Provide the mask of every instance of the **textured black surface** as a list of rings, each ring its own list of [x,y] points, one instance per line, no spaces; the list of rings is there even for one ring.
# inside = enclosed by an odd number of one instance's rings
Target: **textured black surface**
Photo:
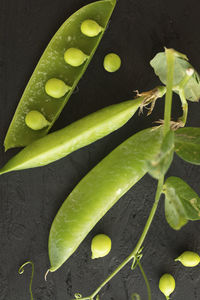
[[[0,256],[0,300],[29,299],[28,288],[31,270],[27,267],[23,276],[18,275],[17,271],[20,265],[31,258],[35,264],[35,275],[33,283],[34,300],[71,300],[75,292],[79,292],[86,296],[92,292],[97,286],[132,250],[140,235],[152,205],[157,182],[147,175],[119,201],[95,227],[71,258],[55,273],[49,275],[47,284],[44,280],[44,274],[49,267],[47,243],[51,223],[58,209],[66,197],[84,175],[118,144],[134,133],[149,126],[163,116],[163,101],[158,101],[155,110],[149,118],[136,116],[117,132],[53,164],[42,168],[12,173],[0,177],[0,235],[1,239]],[[53,129],[58,129],[104,106],[132,98],[132,91],[138,89],[142,91],[153,88],[159,82],[149,64],[150,59],[165,46],[174,48],[187,54],[195,68],[200,70],[199,0],[143,0],[119,0],[107,31],[93,60],[80,84],[77,92],[73,95]],[[0,153],[0,164],[2,165],[19,150],[11,150],[4,154],[3,142],[7,129],[24,88],[38,60],[51,37],[68,16],[83,5],[92,2],[87,0],[16,0],[0,0]],[[177,287],[172,299],[180,300],[185,299],[195,300],[200,299],[200,268],[185,269],[172,261],[176,256],[186,249],[194,250],[200,252],[200,222],[191,222],[178,232],[173,231],[165,221],[162,198],[154,221],[144,244],[144,255],[142,263],[152,286],[152,300],[164,299],[158,288],[158,280],[163,272],[170,272],[176,277]],[[138,269],[132,272],[128,264],[102,291],[100,299],[109,300],[129,300],[132,292],[139,292],[143,299],[147,299],[146,289]],[[185,179],[200,195],[200,167],[189,165],[176,157],[168,175],[175,175]],[[90,258],[90,243],[92,236],[102,231],[112,237],[113,247],[111,253],[105,258],[93,261]],[[103,56],[110,51],[118,53],[122,59],[122,68],[114,74],[106,73],[102,66]],[[200,109],[199,104],[190,103],[188,126],[200,126],[199,117]],[[173,114],[174,120],[181,114],[180,103],[175,96]]]

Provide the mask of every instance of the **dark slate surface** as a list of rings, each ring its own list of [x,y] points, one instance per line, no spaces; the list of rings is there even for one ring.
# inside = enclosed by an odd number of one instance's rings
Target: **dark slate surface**
[[[152,205],[157,182],[147,175],[119,201],[95,227],[71,258],[55,273],[49,275],[47,284],[44,280],[44,274],[49,266],[47,243],[50,226],[55,214],[66,197],[84,175],[122,141],[134,133],[149,126],[163,116],[163,101],[158,101],[155,110],[149,118],[136,116],[117,132],[85,148],[80,150],[57,162],[43,168],[12,173],[0,177],[0,234],[1,238],[0,257],[0,300],[29,299],[28,288],[31,270],[27,267],[23,276],[18,275],[17,271],[20,265],[30,259],[34,261],[36,271],[33,283],[34,300],[70,300],[75,292],[80,292],[85,296],[91,293],[97,286],[132,250],[140,235]],[[174,1],[156,0],[119,0],[117,6],[104,38],[76,93],[72,97],[52,130],[58,129],[102,107],[131,98],[135,89],[142,91],[155,87],[159,82],[149,64],[150,59],[165,46],[174,48],[187,54],[195,68],[200,70],[199,0],[178,0]],[[16,0],[0,0],[0,163],[2,165],[19,150],[11,150],[4,154],[3,142],[7,129],[24,88],[38,60],[50,38],[64,21],[72,13],[85,4],[92,2],[88,0]],[[144,257],[142,261],[152,288],[152,300],[164,299],[158,288],[158,280],[163,272],[171,272],[176,278],[177,288],[172,298],[178,300],[186,299],[195,300],[200,299],[200,268],[186,269],[173,262],[173,258],[186,249],[194,250],[200,252],[200,222],[189,223],[179,232],[173,231],[165,221],[162,198],[154,221],[144,244]],[[146,289],[138,269],[132,272],[129,264],[108,284],[101,294],[101,300],[129,300],[132,292],[139,292],[143,299],[147,299]],[[200,167],[189,165],[176,157],[168,175],[175,175],[185,179],[200,194]],[[101,232],[108,234],[112,239],[113,245],[112,252],[106,258],[93,261],[90,258],[90,243],[92,236]],[[122,59],[122,68],[115,74],[106,73],[101,65],[105,54],[111,51],[119,53]],[[200,105],[191,103],[189,107],[189,115],[188,126],[199,126]],[[173,118],[176,119],[181,113],[179,100],[174,96]]]

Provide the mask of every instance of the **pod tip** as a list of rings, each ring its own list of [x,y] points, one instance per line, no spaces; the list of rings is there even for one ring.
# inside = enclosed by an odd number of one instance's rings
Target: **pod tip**
[[[50,271],[50,269],[48,269],[47,272],[46,271],[44,278],[46,282],[47,280],[47,276]]]

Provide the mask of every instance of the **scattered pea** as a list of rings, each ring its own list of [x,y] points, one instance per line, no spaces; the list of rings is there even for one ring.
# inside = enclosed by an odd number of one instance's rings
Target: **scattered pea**
[[[69,48],[69,50],[68,48],[64,54],[64,56],[65,62],[72,66],[77,67],[83,64],[88,57],[84,52],[79,49],[75,48]]]
[[[170,294],[175,290],[175,281],[174,277],[170,274],[167,274],[167,273],[163,275],[162,276],[159,281],[159,288],[162,293],[166,296],[166,299],[169,299]]]
[[[186,251],[182,253],[179,257],[175,259],[175,261],[179,261],[186,267],[193,267],[197,266],[200,262],[200,257],[197,253],[190,251]]]
[[[81,25],[81,32],[85,35],[89,37],[94,37],[98,35],[103,29],[96,21],[89,19],[84,21],[83,21]]]
[[[48,80],[45,85],[45,90],[48,95],[54,98],[60,98],[64,96],[71,88],[71,87],[65,84],[65,82],[59,79],[53,78],[52,78]]]
[[[107,255],[110,252],[111,248],[111,240],[107,235],[103,234],[97,234],[92,240],[91,247],[92,255],[92,259],[103,257]]]
[[[34,130],[38,130],[42,129],[46,127],[50,124],[43,115],[43,114],[38,111],[34,110],[28,113],[25,118],[25,122],[28,127]]]
[[[103,64],[106,71],[110,72],[114,72],[118,70],[120,68],[121,64],[121,60],[119,56],[117,54],[113,53],[110,53],[105,56]]]

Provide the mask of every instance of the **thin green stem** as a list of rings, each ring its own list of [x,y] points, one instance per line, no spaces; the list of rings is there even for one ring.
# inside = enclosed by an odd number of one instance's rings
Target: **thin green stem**
[[[162,193],[162,190],[164,179],[163,175],[159,180],[158,182],[156,194],[155,199],[155,201],[153,205],[152,209],[148,218],[143,232],[135,248],[131,254],[130,253],[131,258],[135,256],[141,247],[146,236],[150,226],[152,222],[157,208],[161,193]]]
[[[135,257],[140,249],[149,230],[151,224],[153,220],[159,201],[162,191],[164,179],[163,175],[159,180],[158,182],[156,194],[154,203],[149,216],[146,223],[142,234],[135,248],[127,258],[111,273],[95,291],[88,297],[80,298],[80,300],[93,300],[95,297],[99,292],[115,275],[130,261]]]
[[[174,50],[172,49],[165,49],[167,64],[167,83],[166,88],[167,86],[167,91],[165,97],[165,103],[164,122],[164,136],[170,130],[171,112],[172,101],[173,85],[174,66],[175,59],[174,54]]]
[[[25,263],[19,268],[18,272],[20,275],[24,273],[24,267],[29,264],[31,264],[32,268],[31,278],[29,288],[31,299],[32,300],[33,300],[32,287],[33,278],[34,274],[34,265],[32,261],[29,261]]]
[[[179,95],[181,100],[183,112],[183,116],[178,119],[184,124],[181,125],[185,126],[187,120],[188,110],[188,105],[187,101],[185,97],[184,89],[180,89],[179,91]]]
[[[182,80],[172,89],[180,91],[178,90],[183,89],[184,89],[188,82],[190,80],[194,73],[194,69],[192,68],[188,68],[186,71],[186,73]]]
[[[130,255],[114,270],[104,281],[94,292],[90,297],[90,299],[94,299],[94,298],[105,285],[120,271],[133,257],[134,256]]]
[[[144,269],[143,269],[141,264],[139,260],[137,261],[139,262],[137,262],[141,272],[146,284],[148,296],[148,300],[151,300],[151,290],[149,282],[147,277],[144,271]]]

